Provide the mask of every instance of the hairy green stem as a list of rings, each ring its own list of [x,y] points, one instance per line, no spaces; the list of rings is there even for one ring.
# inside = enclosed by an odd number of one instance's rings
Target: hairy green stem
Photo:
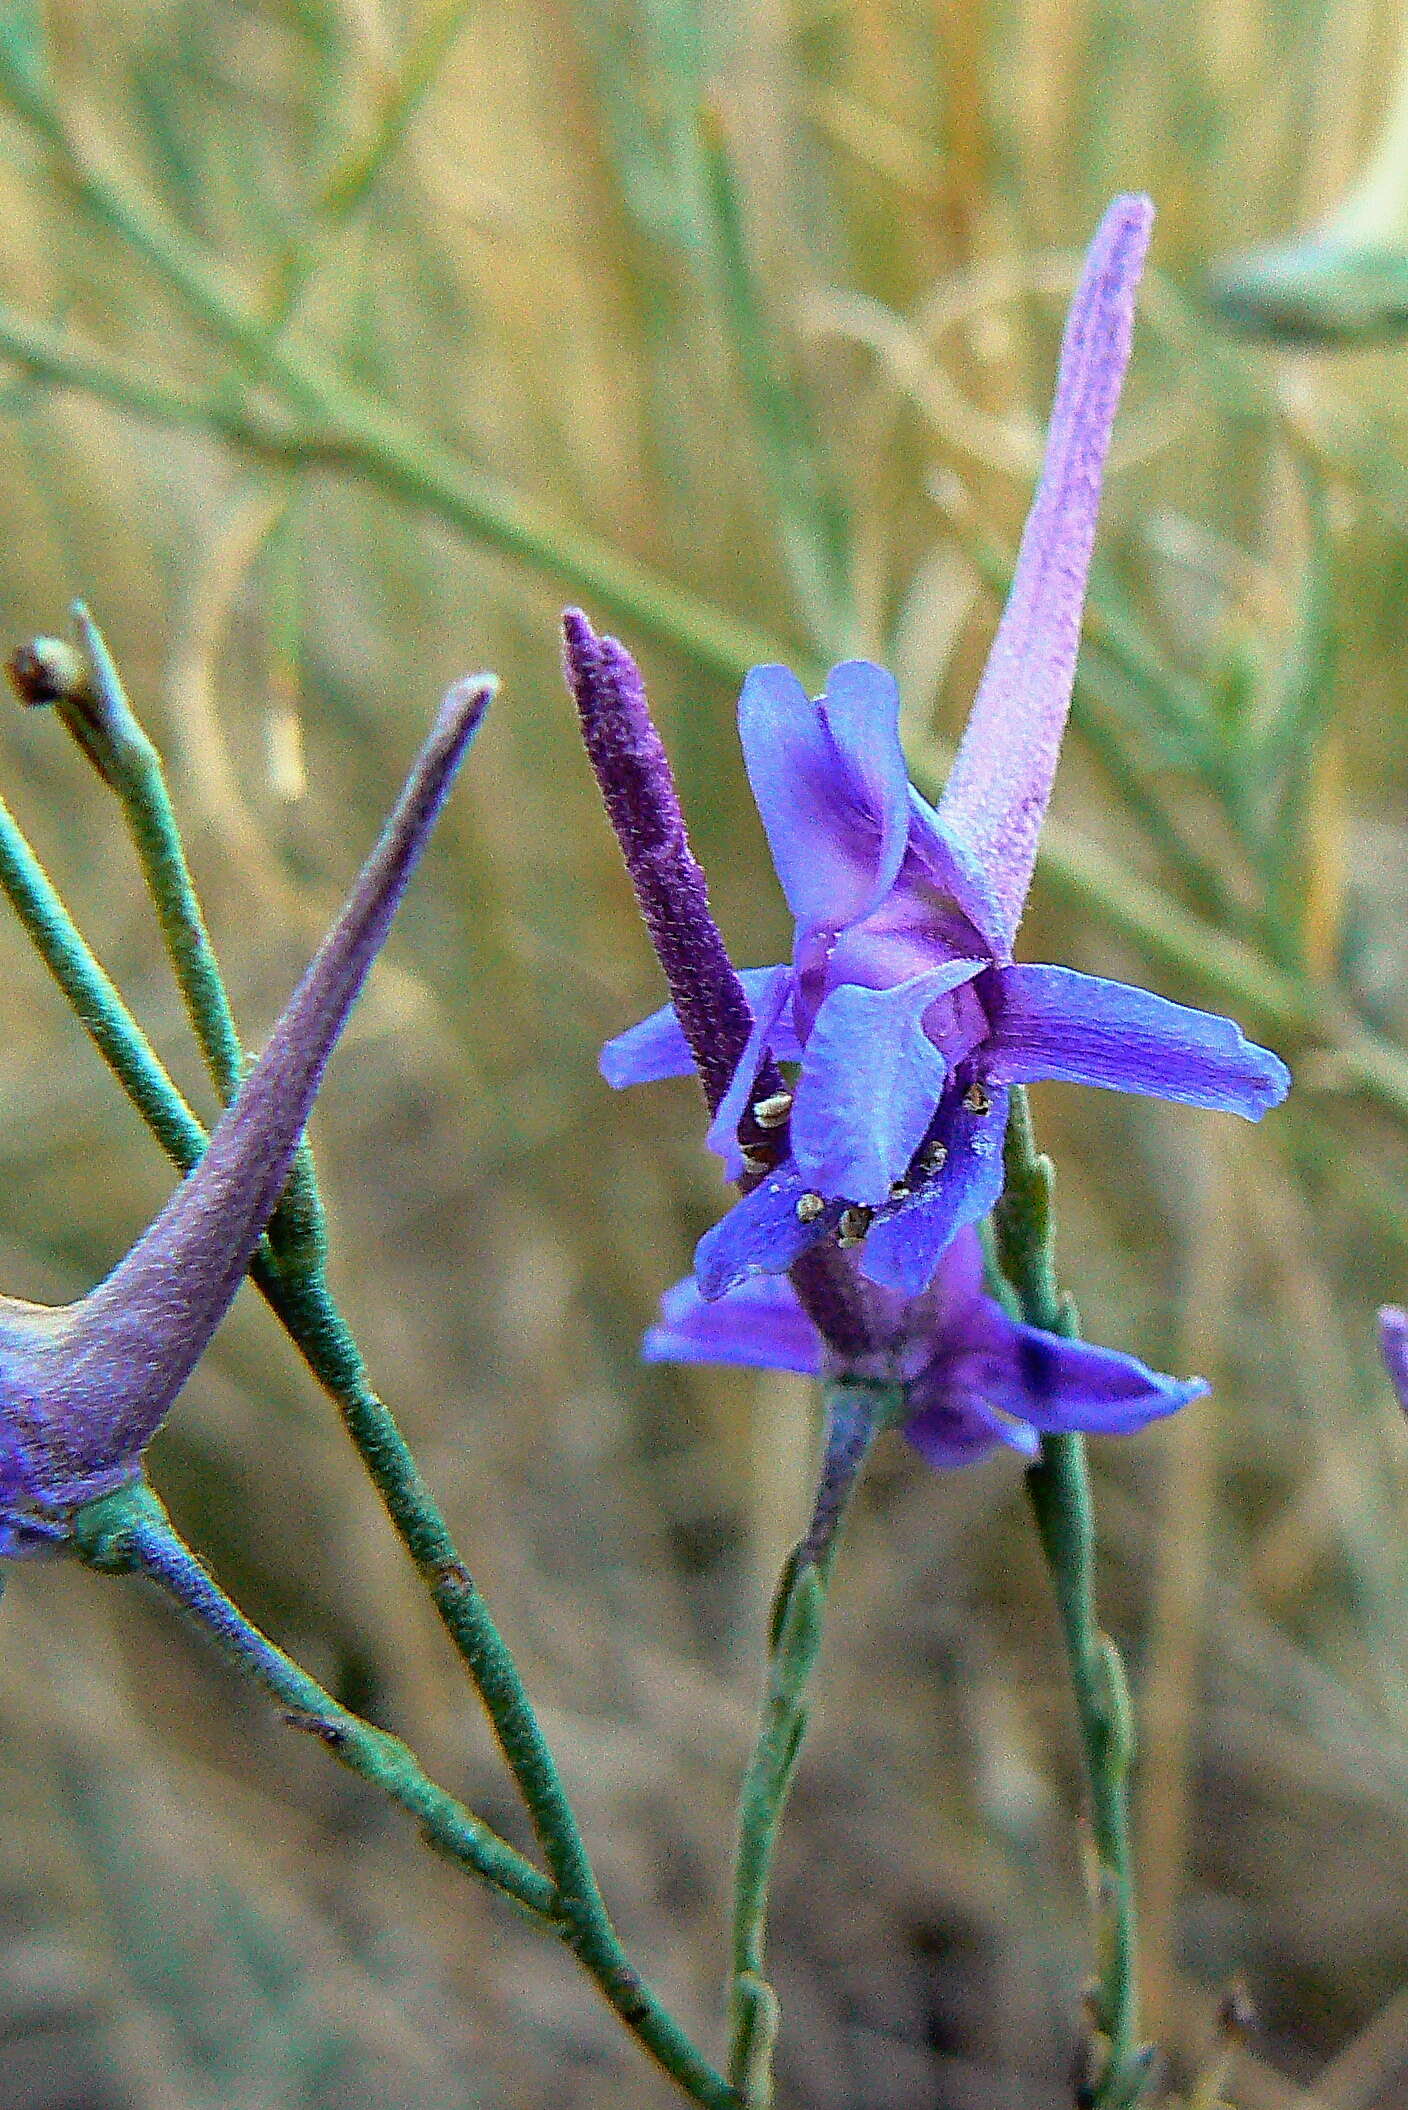
[[[785,1565],[774,1597],[765,1688],[757,1735],[740,1792],[731,1931],[731,2025],[730,2078],[747,2110],[767,2110],[773,2099],[772,2054],[778,2026],[778,2003],[765,1974],[765,1945],[770,1884],[783,1813],[806,1729],[809,1680],[821,1646],[827,1589],[840,1533],[875,1437],[898,1416],[903,1403],[899,1388],[840,1378],[826,1388],[823,1460],[810,1524]]]
[[[160,753],[134,712],[106,643],[83,602],[72,610],[91,670],[91,687],[58,708],[119,802],[194,1035],[222,1104],[228,1104],[239,1090],[245,1067],[243,1047],[226,986],[191,873]],[[310,1147],[305,1138],[299,1147],[284,1195],[267,1228],[267,1246],[276,1258],[325,1254],[325,1219]]]
[[[190,1022],[222,1104],[236,1096],[243,1074],[243,1052],[230,1003],[193,882],[159,752],[134,713],[107,646],[83,602],[73,612],[92,673],[91,695],[59,704],[65,717],[81,711],[85,723],[74,731],[119,800]]]
[[[252,1277],[314,1375],[339,1408],[345,1426],[468,1671],[523,1799],[551,1872],[559,1932],[617,2013],[644,2045],[699,2102],[716,2110],[735,2104],[734,2094],[648,1994],[619,1941],[596,1881],[579,1827],[513,1658],[463,1560],[390,1409],[373,1390],[352,1333],[326,1284],[320,1219],[294,1213],[285,1236],[265,1236],[251,1269]],[[13,819],[0,803],[0,881],[33,941],[101,1053],[168,1154],[184,1173],[199,1160],[208,1139],[108,977],[87,946]]]
[[[1138,2041],[1135,1896],[1129,1832],[1128,1775],[1135,1745],[1132,1717],[1122,1660],[1113,1641],[1099,1630],[1095,1605],[1095,1527],[1084,1439],[1073,1434],[1043,1437],[1039,1461],[1027,1473],[1028,1494],[1052,1584],[1069,1668],[1085,1764],[1098,1883],[1095,1911],[1098,1970],[1098,2025],[1101,2038],[1091,2110],[1126,2110],[1140,2101],[1150,2056]],[[1075,1332],[1074,1311],[1058,1287],[1054,1264],[1053,1167],[1036,1148],[1026,1093],[1018,1087],[1013,1092],[1006,1150],[1006,1187],[993,1217],[998,1258],[1026,1323],[1069,1336]]]
[[[761,660],[779,657],[779,646],[717,607],[630,559],[586,531],[566,527],[431,437],[304,347],[289,342],[230,286],[221,270],[137,193],[88,159],[68,130],[55,100],[0,37],[0,92],[50,150],[56,174],[84,210],[140,257],[206,331],[232,355],[252,383],[272,389],[286,411],[312,429],[311,452],[340,461],[416,506],[428,509],[479,541],[566,583],[619,619],[681,651],[698,665],[734,682]],[[158,417],[183,402],[176,392],[145,385],[130,407]],[[43,333],[7,317],[5,348],[17,356],[25,339],[32,371]],[[229,415],[237,425],[261,419],[245,410],[237,388]],[[287,433],[283,441],[296,456],[299,444]]]
[[[553,1922],[557,1895],[550,1879],[445,1791],[431,1783],[406,1745],[342,1707],[309,1675],[248,1622],[179,1538],[157,1496],[142,1482],[90,1503],[72,1520],[76,1548],[87,1565],[106,1573],[142,1572],[150,1577],[209,1633],[240,1669],[257,1681],[285,1710],[290,1724],[317,1738],[340,1762],[385,1793],[417,1819],[427,1842],[544,1921]]]
[[[522,1906],[572,1951],[634,2035],[690,2098],[710,2110],[737,2110],[737,2098],[600,1928],[582,1921],[573,1898],[428,1778],[407,1745],[345,1709],[251,1623],[211,1577],[173,1527],[161,1503],[143,1482],[89,1504],[73,1521],[79,1555],[93,1568],[110,1573],[140,1572],[151,1580],[213,1638],[236,1667],[260,1684],[284,1709],[286,1722],[319,1740],[339,1761],[412,1814],[426,1843]]]

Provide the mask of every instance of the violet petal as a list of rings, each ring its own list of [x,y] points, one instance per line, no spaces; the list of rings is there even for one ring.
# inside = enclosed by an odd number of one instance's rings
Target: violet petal
[[[810,1190],[790,1158],[731,1208],[700,1240],[695,1250],[695,1278],[704,1299],[714,1302],[754,1275],[784,1274],[808,1248],[837,1228],[846,1203],[838,1199],[826,1201],[814,1216],[805,1199]]]
[[[932,1373],[917,1380],[912,1397],[921,1401],[927,1384],[952,1395],[980,1397],[994,1410],[1045,1433],[1128,1434],[1208,1393],[1203,1380],[1178,1380],[1153,1370],[1134,1357],[1078,1340],[1068,1339],[1012,1320],[988,1297],[969,1316],[962,1343],[939,1360]]]
[[[792,1112],[792,1149],[800,1174],[818,1191],[875,1207],[888,1201],[890,1188],[909,1164],[937,1110],[949,1066],[923,1029],[923,1014],[936,999],[981,972],[985,962],[951,961],[888,988],[875,989],[848,982],[834,989],[823,1001],[807,1042],[804,1067]]]
[[[945,1253],[958,1233],[990,1212],[1003,1188],[1003,1147],[1008,1111],[1008,1094],[996,1086],[988,1091],[989,1110],[979,1115],[965,1105],[960,1090],[949,1091],[935,1133],[948,1151],[943,1167],[899,1207],[872,1226],[857,1256],[862,1276],[879,1286],[908,1297],[918,1297],[933,1281]]]
[[[755,1278],[740,1285],[718,1302],[705,1302],[691,1276],[665,1292],[661,1300],[661,1320],[645,1334],[641,1352],[645,1360],[740,1365],[817,1375],[823,1367],[822,1341],[818,1331],[802,1309],[795,1291],[784,1277]]]
[[[740,732],[748,774],[788,905],[804,930],[834,931],[859,918],[886,896],[898,873],[908,832],[908,774],[898,736],[898,698],[893,679],[884,670],[862,661],[834,668],[821,704],[813,702],[790,669],[776,665],[756,668],[746,677],[739,703]]]
[[[634,1026],[613,1037],[602,1048],[598,1064],[605,1081],[615,1089],[694,1074],[694,1060],[672,1004],[667,1004]],[[802,1052],[791,1023],[790,1001],[774,1024],[770,1039],[774,1054],[783,1061],[799,1060]],[[779,972],[790,973],[790,969],[770,967],[737,970],[751,1010],[756,1014],[763,993],[772,987],[772,977]]]
[[[1007,1439],[1005,1431],[992,1418],[957,1398],[935,1395],[905,1423],[903,1433],[910,1444],[936,1469],[945,1470],[978,1463]],[[1023,1454],[1033,1455],[1038,1443],[1033,1434],[1031,1451]]]
[[[1274,1053],[1247,1040],[1232,1020],[1171,1002],[1149,991],[1056,966],[1013,965],[995,974],[983,991],[993,1025],[984,1058],[991,1076],[1007,1083],[1058,1080],[1135,1093],[1236,1114],[1255,1121],[1287,1095],[1291,1073]]]
[[[1386,1305],[1380,1308],[1378,1315],[1381,1349],[1388,1372],[1404,1412],[1408,1414],[1408,1312],[1401,1307]]]

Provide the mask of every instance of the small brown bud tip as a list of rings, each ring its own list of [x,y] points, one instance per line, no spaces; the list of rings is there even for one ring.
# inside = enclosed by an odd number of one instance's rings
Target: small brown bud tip
[[[839,1244],[844,1248],[850,1248],[860,1244],[868,1232],[872,1220],[873,1210],[862,1206],[852,1205],[843,1210],[838,1224]]]
[[[1220,2002],[1217,2015],[1217,2029],[1222,2036],[1237,2042],[1244,2040],[1256,2025],[1256,2011],[1248,1989],[1243,1981],[1236,1980],[1226,1989]]]
[[[20,701],[28,707],[49,706],[88,692],[89,674],[85,660],[75,647],[62,639],[38,637],[18,647],[6,663],[11,684]]]
[[[759,1127],[765,1130],[781,1127],[786,1121],[791,1111],[793,1100],[792,1093],[784,1090],[776,1092],[756,1102],[752,1108],[752,1114]]]
[[[975,1082],[968,1087],[964,1095],[964,1104],[968,1111],[979,1117],[991,1113],[993,1103],[990,1095],[982,1084]]]
[[[815,1221],[824,1213],[825,1203],[821,1194],[809,1191],[802,1194],[798,1199],[795,1206],[795,1212],[799,1221],[806,1223]]]
[[[764,1175],[774,1167],[776,1159],[773,1153],[765,1148],[749,1147],[741,1147],[741,1160],[747,1172],[756,1176]]]
[[[919,1160],[919,1170],[926,1175],[934,1175],[942,1170],[947,1161],[948,1155],[947,1146],[941,1142],[934,1142],[923,1151]]]

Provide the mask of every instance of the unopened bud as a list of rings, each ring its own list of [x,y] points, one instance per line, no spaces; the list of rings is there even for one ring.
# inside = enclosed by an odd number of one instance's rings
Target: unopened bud
[[[86,694],[90,686],[89,671],[81,653],[65,640],[40,636],[18,646],[7,661],[7,671],[13,688],[21,703],[28,707],[50,706]]]

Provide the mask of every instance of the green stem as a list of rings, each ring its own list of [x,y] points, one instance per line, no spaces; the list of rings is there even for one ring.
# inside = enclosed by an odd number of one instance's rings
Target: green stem
[[[509,1658],[389,1409],[373,1392],[351,1333],[323,1278],[320,1241],[262,1246],[251,1273],[317,1379],[335,1400],[397,1529],[427,1582],[443,1619],[472,1674],[501,1744],[536,1823],[542,1822],[544,1851],[563,1890],[589,1913],[600,1902],[552,1762]],[[182,1173],[199,1161],[208,1139],[114,987],[86,945],[13,819],[0,802],[0,883],[86,1030]]]
[[[899,1415],[903,1401],[898,1388],[841,1378],[827,1387],[825,1399],[826,1435],[821,1472],[809,1528],[784,1565],[773,1605],[766,1681],[758,1731],[741,1788],[732,1916],[730,2078],[746,2110],[766,2110],[773,2100],[772,2053],[778,2025],[778,2003],[765,1974],[765,1945],[770,1884],[783,1813],[805,1733],[809,1679],[821,1645],[827,1590],[839,1537],[864,1465],[876,1436]]]
[[[314,429],[303,443],[311,457],[336,459],[416,506],[428,509],[471,537],[570,586],[616,618],[681,651],[698,665],[734,683],[761,661],[789,656],[787,648],[581,530],[566,527],[483,471],[476,469],[307,350],[284,341],[258,312],[230,289],[217,266],[108,172],[86,162],[53,101],[42,96],[0,39],[0,90],[53,153],[57,173],[84,209],[142,259],[203,327],[235,357],[250,380],[272,388],[291,412]],[[133,409],[188,421],[186,400],[159,385],[142,387]],[[31,366],[43,333],[7,318],[7,350],[28,339]],[[262,420],[237,401],[228,414],[236,427],[262,428]],[[286,432],[280,443],[296,456],[305,449]]]
[[[570,1896],[428,1778],[407,1746],[343,1708],[302,1669],[263,1635],[218,1586],[174,1529],[160,1501],[143,1482],[89,1504],[73,1521],[80,1557],[103,1573],[141,1571],[213,1638],[232,1662],[280,1703],[290,1724],[314,1736],[344,1764],[414,1816],[426,1843],[527,1909],[583,1963],[621,2019],[682,2090],[707,2110],[738,2110],[738,2099],[618,1951],[612,1952],[599,1931],[584,1928]]]
[[[425,1841],[542,1920],[554,1922],[557,1897],[551,1880],[425,1775],[407,1746],[339,1705],[316,1681],[257,1630],[219,1588],[175,1532],[161,1502],[143,1482],[88,1504],[72,1521],[75,1544],[84,1563],[106,1573],[142,1572],[154,1580],[215,1639],[236,1666],[255,1680],[285,1709],[288,1722],[316,1737],[343,1765],[380,1789],[418,1820]]]
[[[270,1301],[313,1371],[335,1400],[353,1442],[484,1703],[561,1893],[585,1919],[605,1912],[571,1808],[513,1660],[453,1540],[390,1409],[372,1389],[356,1342],[318,1267],[285,1271]]]
[[[116,989],[78,931],[63,902],[6,805],[0,799],[0,885],[21,924],[74,1013],[164,1151],[182,1173],[190,1170],[203,1154],[207,1133],[185,1100]]]
[[[1122,2110],[1139,2102],[1150,2056],[1138,2043],[1136,1911],[1128,1815],[1128,1775],[1135,1743],[1123,1662],[1113,1641],[1099,1630],[1095,1605],[1095,1528],[1084,1441],[1078,1434],[1043,1437],[1039,1461],[1027,1473],[1028,1494],[1057,1603],[1084,1756],[1097,1869],[1098,2024],[1105,2041],[1091,2110]],[[1018,1087],[1013,1092],[1006,1150],[1006,1186],[994,1216],[998,1257],[1026,1323],[1069,1336],[1075,1332],[1074,1310],[1058,1288],[1054,1265],[1051,1161],[1037,1151],[1026,1094]]]
[[[163,940],[195,1037],[222,1104],[228,1105],[238,1092],[244,1073],[244,1052],[225,983],[193,880],[159,752],[135,714],[105,641],[82,601],[72,609],[91,671],[91,681],[57,707],[118,800],[156,913]],[[267,1249],[280,1261],[325,1257],[325,1220],[310,1146],[305,1139],[298,1150],[285,1193],[267,1228]]]
[[[66,718],[80,711],[86,723],[73,729],[120,802],[190,1022],[222,1103],[227,1104],[237,1093],[243,1074],[243,1051],[225,987],[191,875],[159,753],[135,715],[107,646],[83,602],[72,610],[91,669],[92,693],[59,705]]]
[[[644,1987],[616,1935],[557,1769],[513,1660],[388,1407],[373,1390],[350,1328],[327,1287],[317,1223],[272,1243],[266,1237],[251,1269],[252,1277],[314,1375],[338,1406],[344,1424],[468,1671],[523,1799],[551,1871],[560,1933],[618,2015],[676,2080],[711,2110],[728,2110],[737,2099]],[[104,971],[89,950],[14,821],[0,802],[0,884],[94,1042],[170,1156],[183,1172],[200,1160],[207,1138]]]

